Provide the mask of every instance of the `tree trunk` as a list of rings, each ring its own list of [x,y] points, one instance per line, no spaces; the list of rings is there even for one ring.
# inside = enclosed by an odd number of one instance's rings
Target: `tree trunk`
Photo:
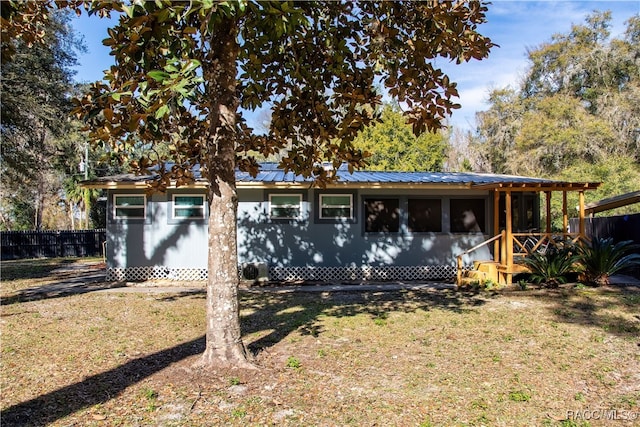
[[[44,204],[44,186],[42,180],[43,180],[42,176],[39,176],[38,179],[37,189],[35,197],[35,206],[34,229],[37,230],[42,230],[42,224]]]
[[[75,231],[75,226],[74,203],[70,201],[69,204],[70,215],[71,229],[73,231]]]
[[[236,94],[236,61],[239,47],[236,40],[237,26],[233,20],[228,20],[219,24],[217,31],[211,37],[213,47],[208,50],[212,53],[203,61],[203,75],[207,84],[207,91],[211,104],[210,117],[211,123],[206,160],[206,171],[210,185],[208,195],[209,209],[208,232],[208,266],[206,328],[206,349],[199,364],[206,366],[253,367],[247,360],[247,353],[242,341],[239,314],[238,288],[239,282],[237,262],[237,196],[235,180],[235,130],[237,109],[239,104]]]

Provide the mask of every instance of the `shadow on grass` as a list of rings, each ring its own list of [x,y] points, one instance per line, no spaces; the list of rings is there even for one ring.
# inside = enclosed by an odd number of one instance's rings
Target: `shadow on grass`
[[[34,259],[16,260],[2,261],[2,267],[1,276],[3,281],[8,280],[18,280],[43,278],[51,275],[52,271],[68,264],[72,264],[76,262],[76,260],[67,258],[49,258],[47,259]]]
[[[11,295],[0,298],[0,305],[5,306],[19,303],[66,297],[70,295],[81,294],[103,290],[125,287],[126,283],[116,282],[105,282],[93,273],[88,276],[76,275],[71,279],[65,280],[63,279],[59,282],[29,288],[16,291]]]
[[[294,331],[316,336],[324,332],[319,320],[322,315],[344,317],[366,314],[374,318],[384,318],[391,312],[442,309],[463,313],[483,304],[492,296],[487,293],[466,293],[447,290],[404,291],[290,293],[276,293],[268,292],[253,294],[241,293],[241,310],[250,310],[249,314],[240,317],[243,335],[255,332],[270,331],[267,335],[248,344],[248,349],[254,354],[278,343]],[[203,352],[205,348],[205,336],[128,362],[111,370],[87,378],[79,382],[7,408],[0,415],[3,426],[39,426],[49,424],[92,406],[105,403],[114,398],[128,387],[141,381],[179,361]],[[204,298],[203,292],[185,292],[160,298],[169,304],[179,298],[191,297]]]
[[[42,426],[63,418],[83,409],[108,401],[123,391],[128,387],[146,378],[176,362],[203,352],[205,347],[205,336],[147,356],[132,360],[112,370],[89,377],[82,381],[43,395],[28,401],[9,407],[0,414],[3,426]]]
[[[602,332],[629,339],[640,339],[640,313],[638,309],[640,305],[640,288],[636,287],[617,288],[613,287],[597,288],[576,288],[572,285],[558,289],[549,289],[523,293],[515,292],[510,295],[514,296],[542,300],[558,322],[580,325],[600,329]]]
[[[363,314],[369,315],[373,319],[384,319],[390,312],[413,312],[419,310],[427,311],[435,309],[442,309],[460,313],[464,313],[484,304],[493,295],[485,293],[460,292],[440,289],[438,290],[366,291],[306,293],[286,294],[266,294],[261,297],[253,295],[243,295],[241,302],[242,309],[250,309],[251,313],[242,317],[242,327],[243,335],[269,330],[271,332],[247,345],[250,352],[256,355],[264,349],[274,345],[286,338],[291,332],[298,330],[303,334],[317,336],[325,332],[317,318],[323,315],[335,317],[348,317]]]

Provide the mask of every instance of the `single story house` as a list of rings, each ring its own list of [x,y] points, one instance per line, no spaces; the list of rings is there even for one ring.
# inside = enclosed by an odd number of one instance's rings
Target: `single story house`
[[[450,280],[457,274],[456,257],[468,249],[478,245],[507,228],[513,233],[540,230],[540,192],[558,191],[594,189],[598,184],[560,182],[538,178],[476,173],[400,172],[355,171],[351,175],[344,166],[338,170],[339,181],[323,189],[314,187],[309,180],[281,170],[273,163],[264,163],[256,177],[237,171],[239,275],[246,279],[332,281],[351,280]],[[195,170],[197,181],[190,186],[169,188],[165,193],[145,194],[146,183],[154,176],[117,175],[84,182],[87,188],[102,188],[108,190],[106,259],[108,280],[138,280],[167,278],[177,280],[204,280],[207,274],[207,184]],[[485,245],[464,256],[467,265],[475,259],[492,259],[498,249]]]

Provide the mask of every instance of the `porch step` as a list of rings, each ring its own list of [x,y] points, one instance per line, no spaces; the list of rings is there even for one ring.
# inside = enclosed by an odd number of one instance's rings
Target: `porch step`
[[[527,267],[521,264],[515,264],[509,268],[507,266],[495,261],[480,261],[474,261],[473,269],[465,272],[459,280],[458,286],[468,286],[489,281],[498,284],[503,284],[510,283],[510,279],[513,275],[523,273],[529,273],[530,271]]]
[[[460,279],[459,286],[467,286],[488,281],[498,283],[498,269],[499,263],[494,261],[480,261],[476,260],[473,265],[473,269],[466,271]]]
[[[506,274],[512,274],[531,273],[531,270],[526,266],[522,264],[513,264],[510,269],[505,265],[499,265],[497,270],[501,273]]]

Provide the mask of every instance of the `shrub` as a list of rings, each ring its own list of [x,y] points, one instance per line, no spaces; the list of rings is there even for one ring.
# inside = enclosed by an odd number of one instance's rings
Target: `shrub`
[[[552,250],[548,251],[544,254],[538,253],[532,253],[522,261],[530,268],[531,272],[530,280],[535,283],[544,285],[548,287],[556,287],[567,282],[567,277],[576,271],[576,265],[578,258],[573,247],[568,245]]]
[[[589,244],[585,244],[578,247],[578,255],[585,281],[596,286],[608,285],[610,282],[610,276],[628,268],[636,266],[640,266],[640,245],[635,244],[631,241],[624,241],[613,244],[613,238],[596,238]]]

